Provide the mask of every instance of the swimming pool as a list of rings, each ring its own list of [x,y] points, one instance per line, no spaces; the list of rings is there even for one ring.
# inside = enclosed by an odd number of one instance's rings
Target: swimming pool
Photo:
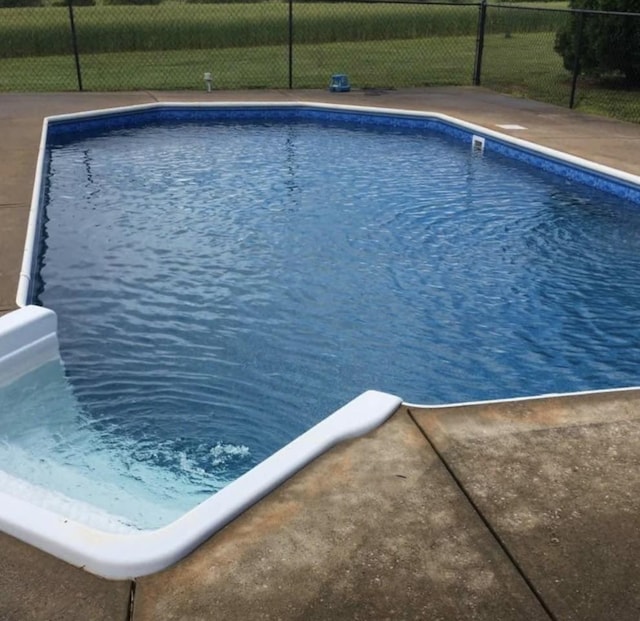
[[[615,193],[619,196],[623,196],[632,199],[637,198],[637,189],[633,184],[634,179],[624,175],[618,176],[611,171],[602,169],[592,172],[582,163],[575,161],[573,162],[574,166],[570,167],[562,163],[562,159],[555,154],[547,152],[542,154],[547,157],[541,157],[540,152],[536,152],[530,145],[525,145],[521,143],[507,141],[492,133],[478,128],[472,128],[463,124],[457,124],[448,119],[436,118],[432,115],[431,116],[402,114],[397,112],[386,113],[358,110],[351,110],[344,108],[337,111],[318,106],[293,106],[281,108],[276,108],[272,106],[253,106],[248,108],[244,107],[240,108],[228,107],[207,109],[207,111],[214,110],[218,117],[225,117],[225,124],[230,120],[236,124],[239,120],[243,122],[250,120],[254,124],[257,119],[260,123],[264,123],[265,117],[269,117],[269,121],[278,124],[282,122],[282,117],[294,118],[295,123],[291,124],[298,138],[305,132],[307,127],[305,123],[313,122],[342,124],[339,135],[344,139],[336,144],[335,138],[330,141],[334,146],[333,155],[339,154],[347,142],[355,142],[359,145],[357,149],[361,154],[362,144],[357,142],[365,134],[370,135],[370,130],[353,133],[352,129],[345,129],[344,124],[354,125],[383,125],[386,127],[385,132],[392,128],[392,132],[404,134],[405,138],[409,137],[411,142],[415,142],[416,153],[415,157],[419,164],[423,165],[421,170],[425,172],[424,161],[420,159],[421,155],[421,148],[423,152],[426,145],[426,138],[423,132],[427,132],[428,142],[438,143],[440,151],[436,150],[432,156],[433,160],[429,160],[430,165],[427,169],[430,176],[435,173],[433,162],[438,160],[438,153],[442,153],[445,146],[441,141],[446,137],[452,136],[459,140],[459,144],[453,146],[454,151],[459,150],[460,159],[454,161],[451,157],[449,161],[452,165],[440,168],[453,168],[455,173],[454,181],[456,176],[462,178],[470,176],[479,176],[490,173],[487,169],[487,163],[483,158],[473,157],[468,157],[470,145],[474,131],[475,132],[485,138],[485,148],[487,153],[503,153],[521,160],[528,163],[533,163],[542,168],[546,168],[554,172],[564,176],[565,179],[578,177],[585,183],[600,187]],[[444,239],[449,243],[448,250],[446,254],[448,261],[444,263],[446,268],[456,262],[470,266],[479,262],[480,258],[490,253],[497,255],[501,260],[495,265],[495,269],[501,269],[500,274],[505,274],[509,262],[519,257],[524,258],[534,256],[540,256],[540,252],[541,248],[528,248],[526,242],[506,253],[504,248],[498,248],[486,243],[478,247],[474,247],[468,243],[462,253],[455,253],[456,248],[450,244],[452,237],[443,234],[447,226],[452,223],[464,223],[464,213],[455,212],[444,212],[439,220],[427,222],[428,226],[422,226],[422,229],[428,229],[431,235],[427,240],[422,237],[416,240],[423,245],[430,245],[437,241]],[[160,130],[165,131],[168,123],[185,122],[185,117],[192,116],[199,116],[191,110],[177,106],[170,107],[149,107],[141,109],[137,109],[133,112],[129,111],[114,115],[100,115],[94,116],[90,115],[84,116],[84,120],[73,119],[73,123],[77,124],[76,130],[81,128],[85,133],[87,129],[91,129],[91,124],[105,124],[119,126],[121,131],[127,132],[135,125],[140,123],[141,119],[140,115],[150,111],[157,115],[159,112],[163,116]],[[355,187],[350,187],[349,183],[341,185],[335,182],[340,178],[341,167],[336,167],[333,174],[328,176],[323,184],[317,186],[312,194],[327,197],[338,193],[338,204],[347,204],[353,201],[355,196],[366,194],[367,190],[370,190],[368,182],[363,185],[358,186],[356,181]],[[572,244],[576,242],[575,237],[576,231],[570,226],[571,222],[564,221],[560,218],[552,219],[550,226],[543,216],[555,215],[552,213],[540,208],[540,201],[534,201],[536,208],[536,212],[540,212],[540,219],[535,219],[529,223],[532,230],[538,226],[542,227],[542,236],[544,239],[545,234],[552,235],[559,230],[561,238],[555,240],[558,245],[565,245],[571,250]],[[382,293],[376,293],[375,304],[371,302],[371,299],[365,300],[368,305],[376,309],[385,309],[385,313],[389,308],[394,311],[386,316],[393,316],[397,315],[398,322],[404,322],[411,316],[407,309],[411,310],[411,300],[402,298],[402,296],[395,295],[393,300],[390,295],[384,295],[384,286]],[[448,301],[440,295],[438,299],[442,301],[441,308],[443,311],[441,318],[441,324],[447,324],[453,312],[457,324],[463,327],[471,323],[471,319],[478,319],[479,313],[474,311],[473,316],[468,313],[474,310],[468,305],[464,309],[464,295],[462,299]],[[322,229],[315,230],[319,235],[313,244],[301,244],[289,244],[297,248],[301,246],[303,251],[313,251],[314,256],[310,257],[314,260],[323,259],[318,263],[325,266],[337,252],[330,246],[332,241]],[[415,384],[415,379],[412,379],[399,393],[413,400],[424,399],[434,402],[449,400],[467,400],[470,398],[487,398],[505,396],[509,394],[485,394],[457,395],[451,396],[451,393],[445,393],[440,397],[429,394],[415,394],[406,391],[411,389]],[[387,242],[395,240],[386,240],[387,244],[381,242],[370,235],[371,231],[367,230],[367,226],[354,227],[355,229],[364,229],[367,234],[364,238],[355,238],[348,240],[356,251],[356,255],[364,250],[364,246],[377,244],[381,247],[382,255],[379,255],[377,261],[373,262],[374,265],[383,266],[387,264],[382,258],[387,254],[390,244]],[[283,142],[285,146],[284,159],[282,163],[289,163],[293,168],[293,172],[290,172],[288,179],[294,178],[296,174],[303,178],[309,175],[302,170],[295,170],[297,165],[296,160],[287,160],[287,154],[303,149],[303,143],[295,140],[296,136],[292,136],[291,132],[287,129],[288,125],[285,128],[285,133]],[[399,230],[405,235],[419,232],[421,223],[426,224],[419,218],[425,214],[420,214],[417,209],[404,211],[401,209],[395,209],[391,215],[400,219],[404,217],[407,221],[407,227]],[[34,263],[34,254],[27,252],[25,259],[25,266],[21,288],[22,302],[26,301],[30,290],[33,292],[37,286],[37,281],[32,278]],[[379,152],[384,152],[385,158],[381,161],[385,164],[394,163],[390,167],[395,172],[399,173],[399,166],[407,159],[404,153],[395,161],[385,134],[380,134],[377,129],[377,139],[381,141],[376,148]],[[626,208],[622,208],[628,216],[625,226],[621,228],[614,227],[618,235],[618,246],[622,246],[620,234],[623,228],[630,236],[627,240],[630,248],[633,240],[633,233],[636,229],[634,223],[635,215],[630,205]],[[83,167],[87,172],[87,179],[90,175],[93,178],[99,175],[99,169],[103,162],[97,162],[94,158],[82,156],[79,161],[79,166]],[[475,321],[474,328],[479,328],[478,332],[489,330],[491,315],[495,313],[496,306],[491,304],[491,295],[487,295],[484,301],[489,302],[487,310],[489,314],[481,321]],[[485,353],[474,359],[472,354],[476,353],[472,349],[469,356],[469,360],[464,360],[465,363],[469,363],[472,369],[477,366],[477,360],[481,358],[484,359],[499,358],[500,352],[496,350],[496,346],[493,344],[489,350],[493,355]],[[37,365],[36,373],[50,373],[49,378],[53,381],[63,381],[64,377],[59,372],[59,368],[55,368],[55,362],[52,366],[47,367],[45,366]],[[601,225],[608,222],[611,214],[610,207],[606,207],[603,211],[597,211],[593,216],[597,224],[599,222],[598,230],[601,234]],[[66,328],[62,327],[62,322],[70,320],[65,310],[60,312],[61,324],[60,336],[63,343],[63,353],[65,345],[64,340],[72,342],[76,339],[64,335],[64,329],[70,330],[73,326],[70,326]],[[242,447],[247,445],[241,441],[228,443],[223,441],[220,445],[216,442],[212,447],[220,446],[222,451],[226,447],[231,447],[230,451],[239,450],[242,454]],[[70,119],[63,119],[57,128],[54,121],[50,127],[54,129],[50,134],[55,141],[57,133],[58,140],[60,138],[62,126],[65,121],[67,125],[65,131],[70,131],[68,123]],[[382,395],[377,395],[385,406],[381,409],[390,413],[398,402],[397,399],[389,398],[385,401],[386,398]],[[504,285],[516,298],[521,283],[506,279]],[[299,192],[299,184],[294,183],[287,186],[286,179],[282,183],[280,188],[285,194],[288,190],[290,195]],[[444,283],[440,278],[430,290],[434,294],[442,294],[443,291],[447,291],[446,280]],[[345,291],[344,297],[345,303],[342,305],[346,308],[354,304],[354,297],[353,292],[350,298],[348,293],[353,290],[352,285],[348,285]],[[371,268],[372,262],[366,255],[362,254],[361,258],[363,271],[367,274],[371,274]],[[549,332],[545,332],[539,340],[543,345],[552,341],[554,334],[553,329]],[[223,269],[216,272],[216,278],[219,279],[227,273],[233,271],[233,262]],[[538,390],[536,392],[553,392],[564,389],[561,385],[552,385]],[[415,288],[415,282],[411,282],[410,274],[407,281],[401,289],[401,294]],[[490,385],[492,377],[480,374],[478,383],[481,387],[485,384]],[[373,227],[376,231],[383,230],[393,230],[392,221],[385,226],[380,226],[380,223],[376,223]],[[248,245],[255,249],[260,247],[261,240],[254,236],[254,240],[248,239]],[[399,195],[406,197],[411,195],[407,185],[402,182]],[[431,346],[424,355],[427,361],[432,361],[438,357],[433,355],[433,349]],[[341,374],[352,378],[357,375],[352,369],[357,369],[357,366],[352,365],[349,369],[349,373],[343,373]],[[487,226],[493,224],[495,219],[489,212],[485,213]],[[237,239],[233,239],[234,244],[230,247],[237,253],[242,248]],[[55,304],[68,298],[67,294],[69,290],[65,289],[57,301],[52,302]],[[64,287],[64,283],[56,282],[55,277],[49,276],[45,274],[44,279],[50,278],[50,282],[52,282],[60,287]],[[88,251],[95,247],[95,240],[80,254],[85,258]],[[40,230],[37,221],[37,215],[32,222],[32,231],[36,232]],[[304,383],[305,375],[303,372],[293,384],[298,385]],[[479,282],[480,288],[474,292],[474,297],[483,293],[492,293],[482,291],[482,285],[487,283]],[[355,224],[354,214],[349,211],[347,224]],[[476,378],[471,373],[466,373],[466,379],[471,385]],[[440,272],[432,266],[428,274],[433,275],[434,272],[441,277],[443,273],[441,268]],[[385,186],[377,189],[376,194],[384,194],[386,187],[393,184],[388,182]],[[423,320],[425,316],[418,313],[415,321],[411,325],[419,325],[421,317]],[[337,327],[334,331],[334,335],[341,334],[344,330],[344,325],[341,329],[338,322]],[[411,199],[414,208],[416,202],[420,207],[420,195]],[[385,325],[378,325],[376,329],[378,334],[385,332]],[[577,298],[568,298],[562,303],[573,304],[576,300],[581,301]],[[85,286],[80,283],[80,291],[85,290],[85,297],[82,303],[87,304],[86,290]],[[64,393],[66,399],[71,399],[79,393],[76,389],[75,394]],[[582,206],[574,201],[571,207],[575,212]],[[549,320],[543,320],[542,325],[545,329],[552,328],[549,324]],[[248,230],[252,231],[259,230],[255,222],[244,232]],[[472,239],[477,223],[470,228],[469,234]],[[127,571],[131,572],[148,571],[147,569],[139,570],[134,570],[130,569],[124,570],[120,568],[118,571]],[[241,127],[233,125],[234,133],[241,133]],[[256,154],[252,152],[248,162],[253,163]],[[190,214],[186,214],[184,218],[193,225],[194,219],[189,220]],[[68,264],[64,269],[60,270],[60,274],[65,273],[69,273]],[[364,291],[361,286],[357,292],[359,297],[363,296]],[[327,335],[327,328],[321,328],[318,333]],[[455,316],[455,311],[462,307],[462,315]],[[226,230],[228,229],[228,223],[223,223],[219,228]],[[104,307],[104,300],[102,300],[104,315],[108,316],[108,309]],[[398,274],[385,274],[392,279],[398,278]],[[259,288],[253,287],[250,293],[255,295],[257,290],[259,294]],[[421,354],[419,347],[413,346],[412,348],[417,354]],[[95,425],[88,424],[86,428],[95,431]],[[564,191],[569,192],[570,184],[564,184]],[[588,239],[593,243],[598,240],[596,235]],[[280,209],[286,211],[287,205],[276,205]],[[609,231],[609,236],[605,239],[612,240],[614,232]],[[367,360],[367,364],[360,365],[366,369],[372,367]],[[123,563],[130,559],[120,558],[117,562]],[[416,256],[409,253],[408,259],[414,260]],[[44,291],[45,296],[41,299],[46,305],[46,287]],[[302,270],[302,274],[309,271],[309,265]],[[100,314],[95,310],[90,314],[95,317]],[[462,339],[468,331],[464,329],[461,333]],[[532,238],[525,236],[524,242],[531,241]],[[96,341],[105,340],[110,340],[100,336]],[[225,126],[218,127],[219,132],[223,132]],[[61,194],[64,199],[66,189],[62,189]],[[83,366],[81,361],[75,365],[79,368]],[[97,567],[94,562],[93,566],[89,563],[89,569]],[[229,194],[231,190],[227,187],[224,193]],[[98,139],[101,137],[93,135],[90,139]],[[47,238],[46,243],[53,242],[52,238]],[[233,402],[231,401],[223,405],[232,406]],[[554,264],[552,260],[547,267],[553,267]],[[236,331],[233,335],[234,341],[239,331]],[[169,187],[175,187],[175,179]],[[629,292],[629,299],[633,299],[633,294]],[[594,317],[587,317],[587,321],[592,321]],[[20,388],[19,382],[12,385]],[[633,263],[630,267],[630,272],[633,272]],[[334,303],[328,307],[340,306]],[[449,180],[445,183],[452,184],[453,180]],[[461,232],[459,226],[457,226],[457,233]],[[67,357],[63,355],[66,365],[67,363]],[[571,388],[576,389],[584,388],[579,386]],[[330,159],[331,151],[329,154],[325,159]],[[52,196],[48,195],[47,200],[51,200]],[[429,191],[429,198],[433,193],[433,191]],[[133,229],[138,230],[139,226],[134,226]],[[83,230],[83,236],[86,237],[86,231]],[[195,311],[197,304],[191,307]],[[630,364],[633,373],[634,364]],[[100,374],[104,373],[104,369],[100,369]],[[584,301],[585,296],[578,296]],[[104,573],[104,568],[97,571]],[[348,180],[354,181],[352,175]],[[290,232],[290,228],[286,226],[287,232]],[[95,525],[100,526],[99,519]],[[295,366],[295,355],[292,360]],[[495,192],[491,194],[495,200]],[[300,196],[298,193],[297,200],[300,201]],[[131,218],[131,214],[127,214],[127,218]],[[115,556],[111,560],[116,563]],[[116,571],[111,568],[107,572]],[[556,187],[555,192],[561,192]],[[454,202],[459,202],[457,196]],[[345,229],[340,229],[335,229],[344,232]],[[248,303],[251,303],[251,298],[248,298]],[[517,317],[518,313],[516,308],[515,316]],[[369,340],[375,338],[369,335]],[[313,154],[318,152],[311,149]],[[426,284],[433,285],[433,281]],[[207,531],[208,525],[203,528]],[[391,199],[391,194],[386,197]],[[596,326],[599,331],[601,326]],[[315,144],[314,149],[319,148]],[[535,177],[539,173],[533,173]],[[317,294],[313,297],[317,300]],[[95,331],[95,325],[91,329]],[[377,385],[378,388],[383,387],[387,387]],[[409,129],[410,135],[406,134]],[[519,172],[524,174],[523,169]],[[377,176],[382,175],[379,171]],[[377,312],[378,316],[383,313]],[[337,156],[335,160],[340,161]],[[215,498],[221,496],[219,493]],[[136,575],[131,573],[125,575]],[[294,373],[295,368],[291,367]],[[519,391],[514,394],[521,394]],[[331,411],[330,408],[324,411]],[[198,112],[202,115],[202,110]],[[282,138],[283,134],[278,134]],[[514,190],[509,190],[509,194]],[[577,233],[582,233],[578,229]],[[63,243],[61,247],[67,245]],[[331,317],[334,321],[336,317]],[[285,244],[284,249],[288,248]],[[271,256],[267,253],[266,257]],[[464,372],[461,376],[465,377]],[[191,230],[192,227],[186,227]],[[437,385],[436,389],[441,387]],[[421,135],[415,136],[416,133]],[[505,337],[504,333],[501,338]],[[326,129],[326,125],[322,126]],[[89,205],[91,201],[87,201]],[[541,251],[545,251],[544,247]],[[38,319],[42,319],[39,315]],[[307,394],[307,402],[309,397]],[[155,121],[158,121],[157,116]],[[544,228],[546,223],[547,228]]]

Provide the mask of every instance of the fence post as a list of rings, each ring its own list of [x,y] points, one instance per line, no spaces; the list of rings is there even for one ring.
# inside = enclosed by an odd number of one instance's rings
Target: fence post
[[[67,0],[69,15],[70,28],[71,32],[72,45],[75,61],[76,72],[79,91],[83,91],[82,79],[80,63],[78,49],[76,32],[72,2],[72,0]]]
[[[479,13],[477,35],[475,59],[473,77],[473,85],[478,87],[481,83],[481,77],[485,30],[487,7],[487,0],[481,0],[479,7]]]
[[[289,0],[288,30],[288,88],[291,89],[293,88],[293,0]]]
[[[574,59],[572,81],[569,108],[573,110],[575,102],[575,97],[577,85],[577,81],[580,71],[580,58],[581,52],[584,21],[584,12],[579,12],[578,29],[576,36],[576,43],[574,51]]]

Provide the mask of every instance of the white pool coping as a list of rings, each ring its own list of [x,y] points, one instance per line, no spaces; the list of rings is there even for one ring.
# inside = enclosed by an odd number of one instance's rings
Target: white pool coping
[[[97,575],[112,579],[134,578],[159,571],[176,562],[246,509],[314,459],[339,442],[365,434],[382,424],[401,404],[401,398],[377,391],[366,391],[214,495],[167,526],[155,530],[129,534],[104,533],[0,491],[0,530]],[[23,374],[57,357],[56,317],[53,311],[37,306],[27,306],[0,318],[0,383],[8,376],[15,377],[15,368],[18,361]]]
[[[379,426],[401,406],[402,400],[396,396],[372,390],[363,393],[232,483],[172,523],[159,529],[132,534],[104,533],[0,491],[0,530],[90,572],[109,579],[135,578],[159,571],[180,560],[201,543],[314,459],[339,442],[366,434]],[[59,357],[56,317],[52,310],[28,305],[32,269],[37,250],[41,188],[43,180],[48,126],[53,122],[167,107],[207,108],[260,107],[292,108],[302,107],[426,118],[444,121],[484,137],[494,137],[506,143],[629,183],[640,186],[640,177],[626,173],[439,113],[410,111],[399,109],[303,102],[249,102],[181,103],[157,103],[47,117],[44,121],[39,150],[25,246],[17,294],[17,303],[20,309],[0,318],[0,386],[48,361]],[[443,405],[404,404],[411,407],[438,408],[525,400],[533,397]],[[533,398],[614,392],[636,387],[541,396]]]

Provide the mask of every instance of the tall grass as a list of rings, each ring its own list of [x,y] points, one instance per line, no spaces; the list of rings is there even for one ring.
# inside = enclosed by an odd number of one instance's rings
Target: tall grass
[[[280,45],[288,42],[288,8],[285,2],[268,2],[233,4],[188,4],[166,3],[156,6],[100,6],[75,8],[75,17],[80,54],[192,49],[210,49]],[[428,37],[474,36],[478,21],[478,6],[468,6],[340,3],[295,3],[294,8],[294,44],[349,41],[403,40]],[[68,13],[65,7],[45,7],[28,9],[2,9],[0,17],[0,58],[69,54],[70,48]],[[488,32],[499,32],[508,28],[510,32],[532,32],[552,30],[553,12],[507,11],[489,10]]]

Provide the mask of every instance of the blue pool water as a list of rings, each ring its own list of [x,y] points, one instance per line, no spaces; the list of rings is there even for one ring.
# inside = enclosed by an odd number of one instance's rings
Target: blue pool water
[[[5,438],[6,448],[24,444],[39,458],[74,472],[59,492],[86,501],[138,528],[156,527],[196,504],[361,392],[373,388],[398,394],[407,401],[431,404],[638,385],[640,349],[636,347],[640,312],[640,207],[495,155],[473,156],[468,146],[438,133],[347,126],[343,124],[226,122],[202,124],[163,123],[82,136],[52,144],[37,302],[58,312],[64,373],[54,365],[13,388],[18,392],[41,382],[61,396],[48,431]],[[34,484],[50,486],[49,476],[34,474],[28,457],[12,460],[15,477],[27,470]],[[106,482],[87,498],[79,490],[106,469]],[[64,452],[55,438],[77,436],[76,449]],[[132,507],[135,495],[159,511]]]

